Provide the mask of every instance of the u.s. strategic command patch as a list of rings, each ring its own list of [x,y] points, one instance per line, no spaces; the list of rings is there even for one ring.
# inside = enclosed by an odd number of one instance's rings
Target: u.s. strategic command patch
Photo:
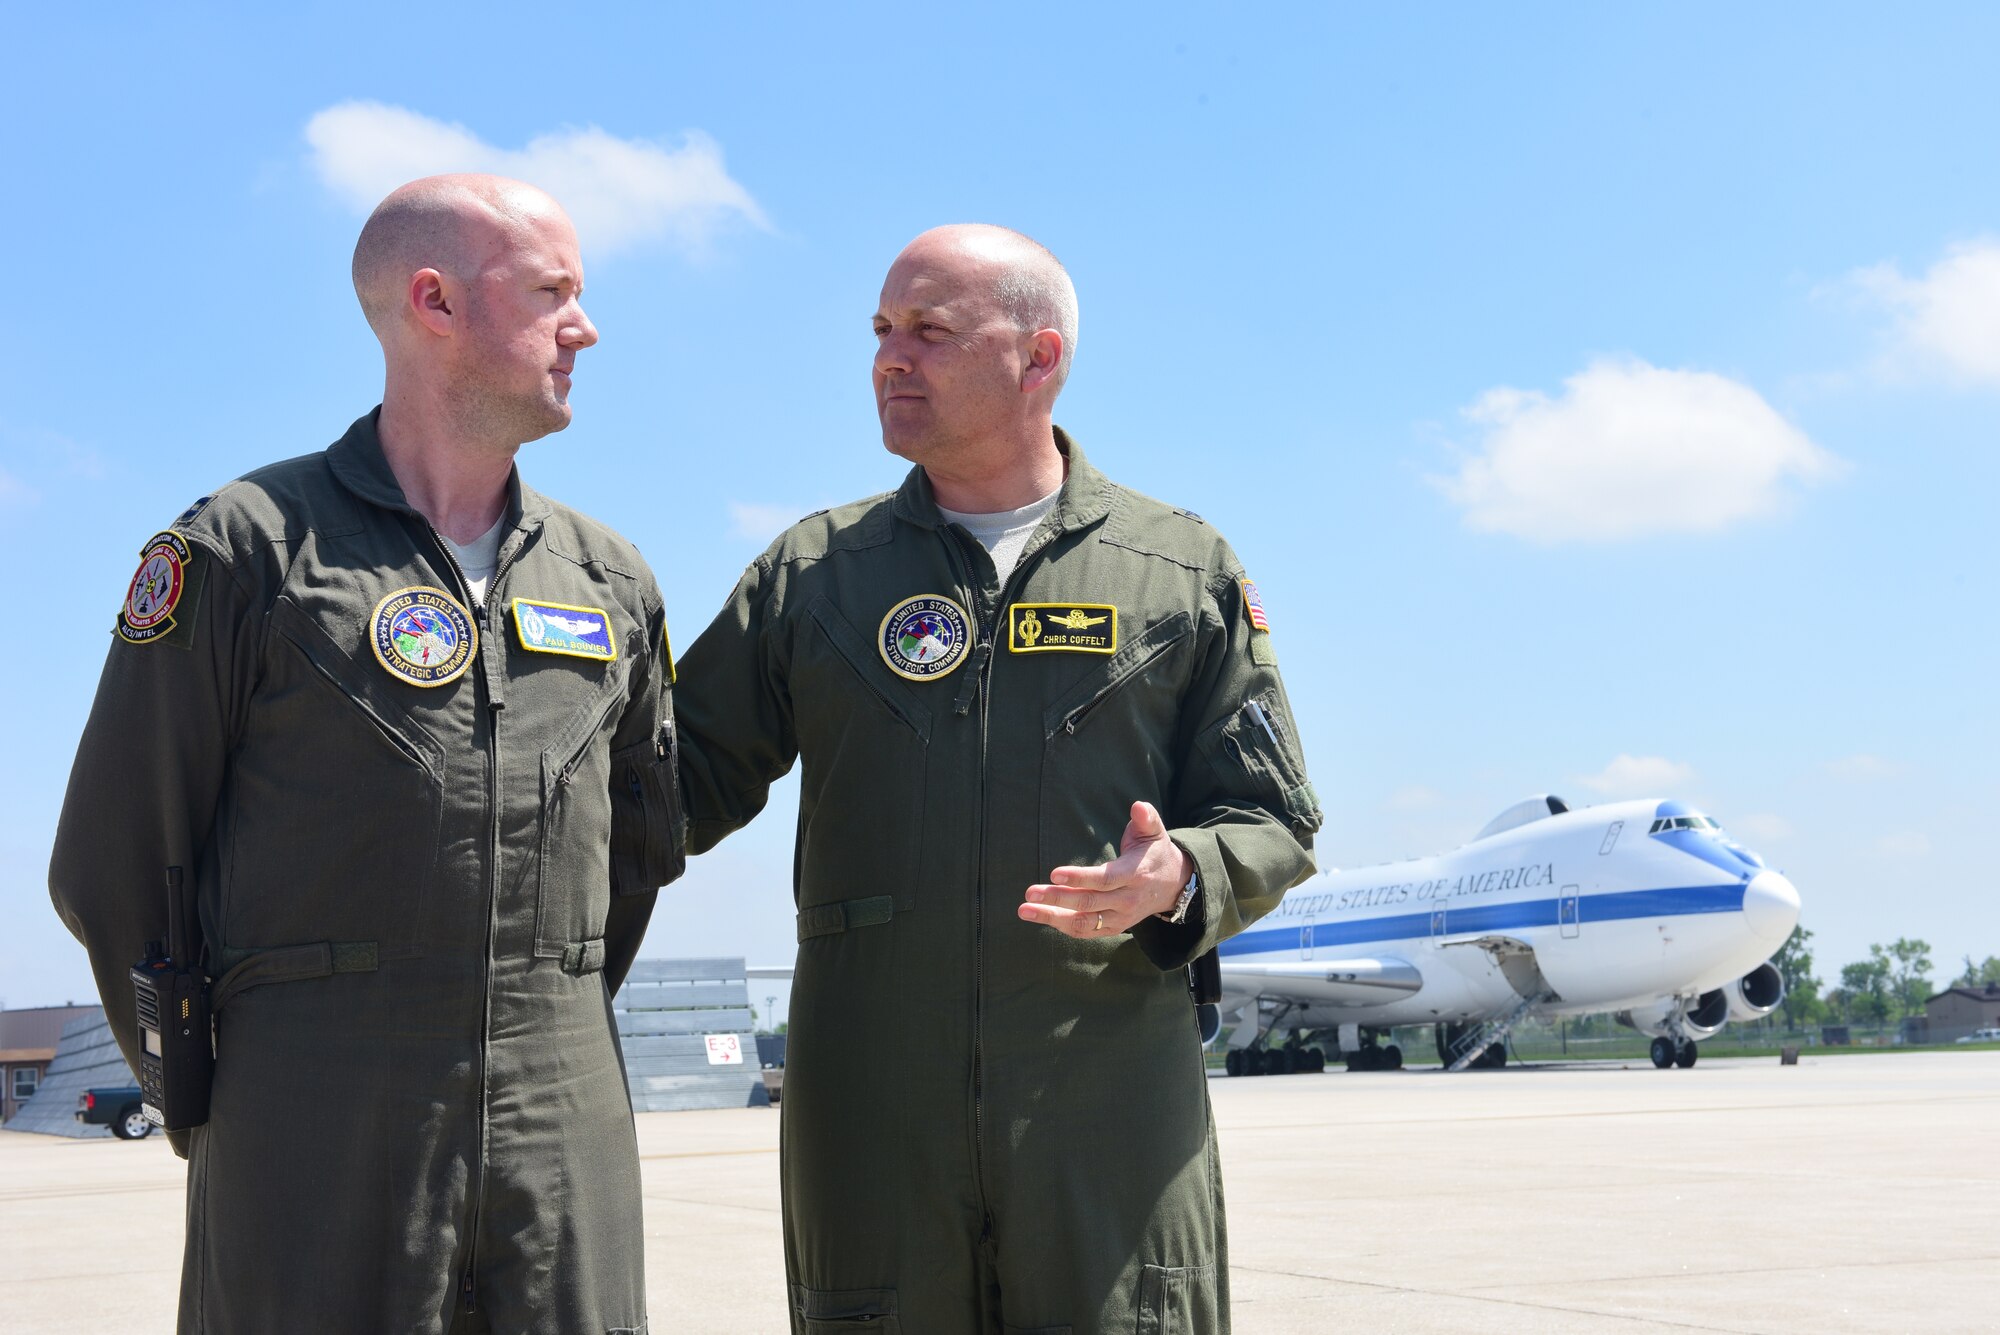
[[[462,676],[471,663],[477,644],[476,631],[468,614],[446,592],[427,586],[414,586],[396,591],[380,601],[371,618],[371,648],[382,667],[399,680],[424,688],[442,686]]]
[[[1009,650],[1013,653],[1065,652],[1113,654],[1119,645],[1117,609],[1114,605],[1089,603],[1032,603],[1012,605],[1009,610]]]
[[[604,609],[570,605],[534,599],[514,598],[511,605],[521,647],[526,651],[578,657],[608,662],[617,660],[617,648],[608,615]]]
[[[119,619],[116,632],[125,640],[136,645],[156,642],[170,634],[176,624],[173,614],[186,591],[190,551],[185,539],[170,529],[154,535],[142,549],[140,565],[131,582]]]
[[[963,662],[969,642],[969,619],[963,608],[950,599],[936,595],[921,595],[898,602],[885,616],[878,631],[878,648],[885,663],[900,676],[919,682],[948,674]]]

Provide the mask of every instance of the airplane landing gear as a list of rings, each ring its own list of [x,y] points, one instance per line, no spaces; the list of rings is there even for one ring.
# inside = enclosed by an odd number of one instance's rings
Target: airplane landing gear
[[[1695,1065],[1698,1058],[1698,1047],[1692,1039],[1661,1036],[1653,1039],[1650,1050],[1651,1061],[1659,1070],[1675,1066],[1687,1070]]]
[[[1345,1067],[1349,1072],[1364,1071],[1389,1071],[1401,1069],[1403,1062],[1403,1055],[1400,1047],[1394,1044],[1381,1044],[1364,1030],[1359,1048],[1342,1054]]]
[[[1230,1076],[1253,1076],[1324,1072],[1326,1065],[1325,1053],[1316,1047],[1290,1044],[1281,1047],[1232,1049],[1225,1056],[1225,1073]]]

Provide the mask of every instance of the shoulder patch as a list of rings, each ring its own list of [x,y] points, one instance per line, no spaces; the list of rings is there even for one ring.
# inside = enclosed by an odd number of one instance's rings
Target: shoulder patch
[[[117,624],[117,634],[130,644],[151,644],[165,641],[177,627],[175,613],[188,595],[193,563],[191,550],[180,534],[169,529],[152,536],[141,550],[139,567],[133,576]]]
[[[1247,578],[1240,580],[1246,614],[1252,625],[1258,631],[1269,633],[1270,626],[1255,583]]]
[[[1198,524],[1205,524],[1206,521],[1197,513],[1190,510],[1177,508],[1173,512],[1179,516],[1190,520]]]

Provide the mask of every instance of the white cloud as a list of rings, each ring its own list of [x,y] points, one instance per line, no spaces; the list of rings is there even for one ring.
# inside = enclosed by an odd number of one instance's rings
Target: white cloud
[[[1830,775],[1838,779],[1855,782],[1875,781],[1899,777],[1906,772],[1907,767],[1901,763],[1870,754],[1857,754],[1828,762],[1825,768]]]
[[[1955,246],[1919,278],[1906,277],[1895,264],[1886,263],[1855,272],[1850,279],[1864,295],[1895,318],[1889,362],[1896,368],[1939,371],[1959,379],[2000,385],[2000,239],[1986,238]]]
[[[609,252],[659,238],[698,252],[716,229],[734,220],[767,229],[764,213],[744,187],[728,175],[719,145],[699,132],[688,132],[679,147],[617,137],[595,127],[568,128],[535,137],[520,149],[505,149],[486,143],[464,125],[439,121],[403,108],[355,100],[328,108],[312,116],[305,129],[313,166],[323,183],[349,206],[366,213],[394,187],[421,176],[447,172],[488,172],[524,180],[550,192],[571,215],[587,253]]]
[[[1749,386],[1712,373],[1658,368],[1636,359],[1599,361],[1566,380],[1560,397],[1503,387],[1490,390],[1464,411],[1466,417],[1486,430],[1478,449],[1453,476],[1431,479],[1463,512],[1466,525],[1476,531],[1505,533],[1539,543],[1613,540],[1676,532],[1709,532],[1778,510],[1790,497],[1789,483],[1820,481],[1844,466],[1788,422]]]
[[[1695,780],[1695,772],[1692,766],[1660,757],[1637,757],[1621,753],[1596,775],[1578,777],[1576,782],[1600,794],[1611,797],[1666,797],[1684,789]]]
[[[1885,835],[1875,843],[1876,851],[1886,856],[1915,858],[1927,856],[1931,850],[1930,840],[1923,832],[1906,831]]]
[[[0,505],[31,505],[39,500],[39,493],[16,477],[4,470],[0,470]]]
[[[728,507],[730,518],[730,532],[732,536],[766,544],[809,512],[806,508],[759,503],[729,502]]]

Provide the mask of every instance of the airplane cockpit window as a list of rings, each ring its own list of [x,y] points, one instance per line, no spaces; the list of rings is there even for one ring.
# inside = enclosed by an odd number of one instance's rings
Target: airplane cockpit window
[[[1661,818],[1654,821],[1649,831],[1650,834],[1659,834],[1669,830],[1686,829],[1706,831],[1720,835],[1722,830],[1719,824],[1709,817],[1696,815]]]

